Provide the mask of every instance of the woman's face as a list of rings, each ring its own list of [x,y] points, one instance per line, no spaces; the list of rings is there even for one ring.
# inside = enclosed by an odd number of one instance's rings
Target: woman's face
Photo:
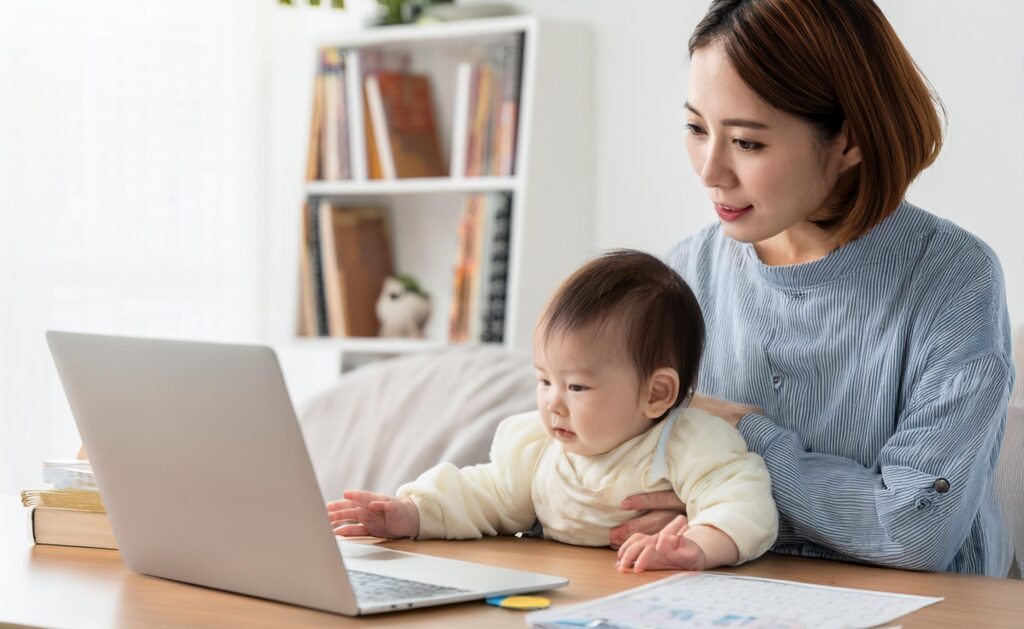
[[[806,242],[808,236],[824,240],[826,235],[806,220],[824,206],[842,171],[859,161],[859,151],[849,145],[844,132],[833,142],[824,144],[813,125],[769,105],[745,84],[733,68],[720,43],[714,43],[693,52],[686,110],[688,154],[695,171],[707,188],[726,235],[741,242],[760,243],[787,232],[794,245],[798,239]]]

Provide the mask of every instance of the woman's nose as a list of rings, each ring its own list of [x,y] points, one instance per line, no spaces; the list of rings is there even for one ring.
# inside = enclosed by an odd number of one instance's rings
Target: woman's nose
[[[716,142],[707,142],[705,150],[703,154],[703,162],[700,166],[699,175],[704,185],[709,188],[716,188],[731,185],[732,175],[731,169],[727,163],[725,157],[721,148],[719,148]]]

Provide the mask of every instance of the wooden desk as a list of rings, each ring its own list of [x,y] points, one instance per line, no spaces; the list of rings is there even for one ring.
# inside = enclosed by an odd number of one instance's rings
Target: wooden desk
[[[62,627],[384,627],[525,628],[522,612],[507,611],[476,602],[360,618],[350,618],[134,574],[121,564],[117,551],[30,545],[25,511],[13,498],[0,496],[0,625]],[[982,577],[917,573],[771,555],[729,571],[741,574],[931,596],[945,596],[945,600],[897,621],[906,629],[929,627],[1020,627],[1024,618],[1024,582]],[[396,542],[393,548],[567,576],[571,585],[545,594],[556,604],[577,603],[632,587],[673,574],[668,572],[622,575],[614,570],[615,554],[609,550],[579,548],[544,541],[494,538],[463,542]]]

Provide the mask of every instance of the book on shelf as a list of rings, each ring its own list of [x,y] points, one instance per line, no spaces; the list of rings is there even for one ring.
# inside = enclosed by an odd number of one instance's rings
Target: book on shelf
[[[368,158],[372,179],[376,175],[383,179],[446,176],[448,172],[441,155],[430,78],[425,75],[394,72],[378,72],[366,76],[364,86],[367,118],[366,125]]]
[[[461,177],[466,175],[467,145],[469,134],[469,115],[472,96],[473,64],[467,61],[463,61],[458,64],[456,72],[455,93],[452,130],[451,135],[451,151],[449,171],[452,177]]]
[[[320,142],[323,128],[324,104],[324,88],[325,78],[323,73],[319,72],[314,76],[314,89],[308,146],[305,178],[308,182],[322,178],[320,173],[321,153]]]
[[[299,271],[297,331],[298,336],[319,336],[319,330],[316,280],[313,269],[314,262],[309,240],[311,227],[309,217],[308,203],[303,205],[301,223]]]
[[[320,267],[320,273],[311,273],[315,282],[313,289],[318,298],[309,301],[317,304],[318,311],[316,319],[325,323],[325,327],[321,335],[353,337],[371,337],[377,335],[380,326],[374,307],[387,277],[394,273],[387,216],[383,208],[338,206],[326,201],[320,201],[317,205],[315,221],[311,221],[310,229],[316,229],[316,249]]]
[[[328,180],[351,179],[351,169],[348,112],[348,105],[346,93],[345,56],[337,49],[323,49],[321,53],[320,66],[315,79],[306,175],[307,180],[322,179]]]
[[[305,289],[300,289],[300,297],[303,301],[302,311],[303,315],[300,320],[300,327],[311,336],[328,336],[329,326],[323,276],[323,257],[321,249],[319,199],[311,198],[303,207],[303,244],[300,263],[300,271]]]
[[[518,120],[523,41],[520,35],[507,38],[489,48],[481,60],[473,64],[468,81],[460,76],[461,66],[457,72],[455,116],[453,120],[452,153],[453,168],[461,168],[456,172],[470,176],[509,176],[513,174]],[[469,101],[464,109],[460,104],[461,98]]]
[[[459,225],[458,246],[453,283],[453,292],[449,315],[449,341],[456,342],[470,341],[499,342],[504,341],[505,305],[508,275],[509,244],[511,225],[511,194],[504,193],[491,195],[471,195],[466,198],[466,205]]]

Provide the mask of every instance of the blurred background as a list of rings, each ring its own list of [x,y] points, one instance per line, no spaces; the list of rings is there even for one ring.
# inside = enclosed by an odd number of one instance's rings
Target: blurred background
[[[293,401],[299,404],[338,376],[338,347],[300,342],[295,336],[297,258],[316,43],[366,26],[373,2],[349,2],[345,9],[261,0],[3,0],[0,4],[0,494],[38,484],[42,459],[73,456],[80,443],[45,342],[44,330],[57,329],[147,336],[270,343],[279,351]],[[687,80],[686,39],[706,9],[705,1],[517,0],[505,4],[517,12],[577,25],[589,34],[587,89],[579,115],[589,129],[588,182],[574,193],[589,206],[588,219],[574,227],[589,250],[624,246],[659,252],[716,218],[685,156],[682,106]],[[909,190],[909,200],[972,231],[992,246],[1003,264],[1011,316],[1017,326],[1024,322],[1024,211],[1016,189],[1024,177],[1024,42],[1019,35],[1024,5],[1010,0],[879,0],[879,4],[946,105],[949,134],[940,160]],[[543,155],[544,141],[536,140],[529,150]],[[532,257],[546,255],[523,242]]]

